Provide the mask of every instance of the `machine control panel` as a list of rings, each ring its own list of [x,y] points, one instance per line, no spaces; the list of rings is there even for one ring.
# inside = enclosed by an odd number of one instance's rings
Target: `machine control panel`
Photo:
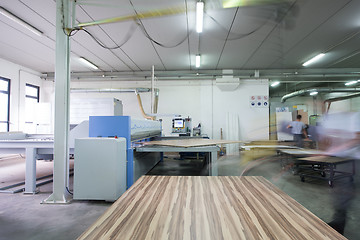
[[[189,118],[176,118],[172,119],[172,133],[190,133],[191,131],[191,118],[187,117]]]

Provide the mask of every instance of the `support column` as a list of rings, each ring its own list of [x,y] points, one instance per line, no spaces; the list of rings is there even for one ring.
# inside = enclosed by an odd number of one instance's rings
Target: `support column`
[[[208,175],[212,176],[218,176],[218,170],[217,155],[217,151],[213,151],[209,153],[210,157],[210,168],[211,174]]]
[[[36,150],[35,148],[31,148],[27,147],[25,153],[26,159],[25,186],[25,194],[35,194],[36,192]]]
[[[42,203],[51,203],[58,204],[69,203],[73,197],[68,193],[69,179],[69,163],[68,144],[69,122],[69,103],[70,81],[70,67],[69,63],[70,53],[70,41],[63,28],[69,26],[71,13],[70,10],[70,0],[56,0],[56,55],[55,78],[55,116],[54,139],[54,164],[53,187],[53,193]]]

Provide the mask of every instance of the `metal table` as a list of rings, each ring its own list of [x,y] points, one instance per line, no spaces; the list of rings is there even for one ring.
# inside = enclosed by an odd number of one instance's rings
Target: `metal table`
[[[326,155],[326,152],[321,151],[317,150],[305,149],[288,149],[286,150],[281,150],[281,154],[282,153],[288,156],[292,156],[296,158],[294,162],[295,167],[292,169],[294,174],[296,170],[301,172],[299,173],[301,181],[305,182],[305,177],[315,178],[320,179],[327,180],[329,184],[332,188],[334,180],[349,177],[352,182],[355,172],[355,163],[354,159],[345,158]],[[346,164],[348,163],[352,164],[352,171],[348,172],[340,171],[336,170],[337,165]],[[283,165],[283,158],[282,160],[281,160]]]
[[[207,154],[207,158],[209,162],[208,162],[210,166],[209,169],[209,175],[212,176],[217,176],[218,174],[217,161],[217,152],[221,149],[217,146],[213,146],[191,147],[178,147],[160,146],[154,145],[152,146],[148,146],[136,147],[136,151],[139,152],[158,152],[162,153],[167,152],[195,152],[200,153],[202,152]]]
[[[50,157],[53,153],[53,148],[54,144],[53,140],[31,139],[27,139],[23,140],[0,140],[0,154],[25,154],[26,158],[25,181],[25,191],[24,193],[28,194],[32,194],[36,193],[36,160],[41,159],[45,157]],[[73,149],[70,149],[70,153],[73,153]]]

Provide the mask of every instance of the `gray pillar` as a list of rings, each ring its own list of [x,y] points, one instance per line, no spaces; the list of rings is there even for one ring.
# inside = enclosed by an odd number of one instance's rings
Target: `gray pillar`
[[[67,190],[69,182],[69,163],[68,144],[69,122],[69,103],[70,81],[70,68],[69,64],[70,52],[70,46],[69,37],[64,32],[63,27],[69,26],[70,22],[70,0],[56,0],[56,55],[55,78],[55,116],[54,139],[54,170],[53,193],[42,203],[68,203],[72,198]]]

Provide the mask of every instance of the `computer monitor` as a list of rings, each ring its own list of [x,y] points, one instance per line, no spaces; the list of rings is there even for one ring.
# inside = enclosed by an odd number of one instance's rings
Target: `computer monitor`
[[[173,128],[184,128],[184,123],[185,125],[184,119],[174,119],[173,126]]]

